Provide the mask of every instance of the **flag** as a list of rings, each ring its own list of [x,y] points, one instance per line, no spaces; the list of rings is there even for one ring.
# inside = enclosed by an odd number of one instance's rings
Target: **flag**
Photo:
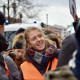
[[[70,12],[72,16],[74,19],[75,21],[75,16],[77,15],[76,12],[76,4],[75,0],[69,0],[69,4]]]

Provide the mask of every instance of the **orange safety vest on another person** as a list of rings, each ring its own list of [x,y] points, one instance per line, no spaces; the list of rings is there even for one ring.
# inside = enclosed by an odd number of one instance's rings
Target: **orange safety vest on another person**
[[[37,67],[33,67],[35,66],[31,63],[27,61],[23,62],[25,63],[22,63],[20,67],[21,67],[22,72],[24,80],[44,80],[43,76],[42,75],[36,68]],[[55,70],[58,62],[57,58],[54,58],[51,65],[51,70]],[[50,63],[49,61],[46,72],[46,74],[48,70],[50,65]]]

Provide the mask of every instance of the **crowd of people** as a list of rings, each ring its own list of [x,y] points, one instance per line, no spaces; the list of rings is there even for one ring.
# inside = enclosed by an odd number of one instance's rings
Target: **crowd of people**
[[[55,33],[49,30],[44,30],[44,31],[36,27],[33,27],[33,26],[26,29],[23,29],[20,33],[18,29],[18,31],[13,40],[12,46],[11,49],[7,49],[9,45],[8,41],[6,40],[4,36],[5,18],[4,14],[0,11],[0,80],[80,80],[80,45],[80,26],[78,17],[76,17],[76,19],[73,24],[75,31],[75,33],[67,37],[62,41],[61,42],[61,38]],[[74,54],[74,58],[73,56]]]

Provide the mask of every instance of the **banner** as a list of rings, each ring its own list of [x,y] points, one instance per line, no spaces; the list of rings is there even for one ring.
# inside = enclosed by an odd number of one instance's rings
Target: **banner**
[[[76,12],[76,4],[75,0],[69,0],[69,4],[70,12],[74,19],[75,21],[75,16],[77,15]]]

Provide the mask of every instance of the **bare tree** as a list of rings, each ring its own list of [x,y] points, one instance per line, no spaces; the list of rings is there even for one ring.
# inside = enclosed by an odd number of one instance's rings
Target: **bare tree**
[[[22,17],[23,22],[26,22],[30,19],[35,19],[33,18],[38,19],[39,19],[39,15],[38,17],[40,11],[42,10],[43,6],[46,6],[43,4],[38,0],[3,0],[5,1],[2,0],[2,4],[3,2],[2,6],[5,5],[6,9],[6,10],[8,17],[13,17],[14,19],[15,20],[15,18],[20,18],[21,19]],[[14,20],[14,24],[15,22]]]

